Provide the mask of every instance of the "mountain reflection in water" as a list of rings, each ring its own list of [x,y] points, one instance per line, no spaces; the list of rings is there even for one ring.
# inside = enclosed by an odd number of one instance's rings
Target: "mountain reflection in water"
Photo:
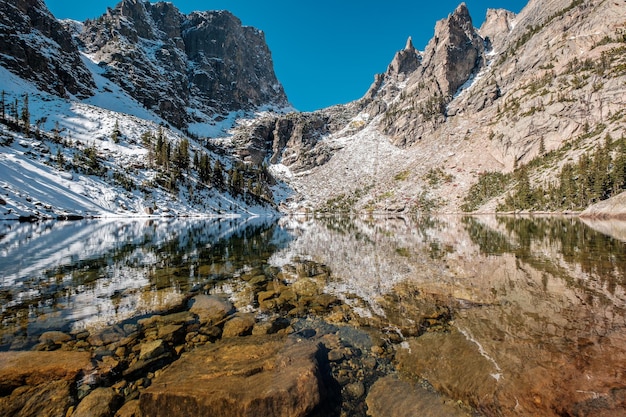
[[[277,245],[285,245],[290,237],[276,229],[275,219],[267,218],[233,219],[182,219],[131,220],[115,219],[78,222],[6,223],[0,225],[0,303],[5,325],[23,327],[27,324],[29,333],[33,335],[49,330],[73,330],[116,323],[130,317],[165,311],[180,302],[187,292],[213,279],[229,277],[245,264],[268,258]]]
[[[227,293],[238,309],[245,309],[264,319],[255,294],[249,290],[250,283],[237,278],[251,270],[293,286],[301,278],[298,267],[306,261],[308,270],[322,270],[331,272],[311,279],[321,292],[338,298],[351,311],[338,319],[342,325],[362,328],[378,334],[394,347],[394,364],[402,376],[426,380],[437,392],[470,405],[484,415],[609,415],[626,410],[626,328],[625,312],[626,244],[619,236],[620,223],[584,223],[574,218],[452,217],[324,218],[285,217],[276,222],[266,219],[234,220],[104,221],[39,224],[3,224],[0,233],[0,302],[3,310],[0,348],[8,349],[14,337],[33,338],[47,330],[69,330],[113,324],[134,317],[166,310],[180,303],[188,293],[204,288],[213,293]],[[292,275],[276,273],[287,266],[295,271]]]

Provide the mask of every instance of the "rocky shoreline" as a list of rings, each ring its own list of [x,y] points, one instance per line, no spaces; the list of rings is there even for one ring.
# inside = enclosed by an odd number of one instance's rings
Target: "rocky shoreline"
[[[307,260],[277,268],[250,269],[228,283],[240,286],[238,294],[246,294],[242,300],[230,299],[215,290],[221,288],[213,282],[187,296],[167,311],[102,328],[67,332],[46,331],[36,339],[14,338],[9,351],[0,352],[0,413],[7,416],[111,416],[124,417],[189,415],[189,410],[201,410],[212,415],[229,416],[258,415],[289,416],[361,416],[370,415],[387,415],[378,411],[388,400],[388,389],[373,389],[379,382],[384,387],[401,384],[405,391],[416,388],[397,379],[380,379],[396,373],[392,361],[395,344],[402,340],[397,334],[382,332],[354,314],[346,304],[321,290],[331,275],[325,266]],[[440,397],[434,392],[419,388],[435,398]],[[462,412],[458,405],[451,408]],[[442,406],[451,407],[442,400]]]
[[[368,224],[335,222],[308,226],[286,250],[268,252],[284,235],[268,232],[265,241],[244,233],[225,246],[211,246],[212,257],[201,254],[183,264],[170,259],[149,270],[149,288],[108,291],[102,304],[92,297],[94,319],[68,323],[63,309],[73,303],[53,275],[45,297],[11,307],[19,292],[3,294],[6,303],[0,335],[0,416],[171,416],[195,414],[217,415],[336,416],[506,416],[615,415],[626,409],[624,330],[623,245],[571,219],[491,219],[481,217],[458,220],[463,224],[430,221],[424,224],[391,222],[369,234]],[[108,286],[108,271],[96,268],[84,268],[72,274],[74,287],[97,280]],[[601,222],[593,227],[598,230],[612,226]],[[426,233],[437,228],[437,239]]]

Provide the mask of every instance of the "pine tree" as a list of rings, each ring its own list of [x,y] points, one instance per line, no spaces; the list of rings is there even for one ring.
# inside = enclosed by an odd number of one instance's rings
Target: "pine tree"
[[[576,185],[574,177],[574,169],[573,165],[568,163],[563,166],[560,173],[560,194],[562,198],[561,207],[568,209],[573,210],[576,193]]]
[[[112,133],[111,136],[112,141],[117,144],[120,140],[121,130],[120,132],[119,123],[117,119],[115,122],[115,125]]]
[[[515,208],[524,209],[528,209],[533,208],[535,202],[534,199],[534,194],[530,184],[530,181],[526,167],[521,167],[516,174],[517,179],[517,183],[515,195],[514,199],[516,204]]]
[[[241,171],[235,167],[231,170],[230,177],[230,187],[236,195],[242,192],[242,182],[243,180]]]
[[[17,124],[19,120],[18,104],[18,100],[16,97],[12,104],[10,107],[10,114],[13,118],[13,121]]]
[[[201,182],[206,183],[210,182],[212,173],[212,171],[210,163],[210,159],[206,153],[201,153],[203,154],[199,157],[198,172],[199,178]]]
[[[60,130],[59,123],[57,120],[55,123],[55,126],[53,130],[53,139],[55,143],[61,143]]]
[[[581,209],[589,205],[590,201],[590,191],[593,187],[593,179],[591,173],[591,159],[587,153],[583,153],[579,159],[577,169],[577,188],[575,208]]]
[[[181,172],[189,168],[189,142],[187,139],[183,139],[174,149],[173,163],[177,169]]]
[[[606,199],[612,187],[610,172],[611,161],[610,148],[612,140],[609,134],[605,138],[605,144],[598,149],[593,156],[591,168],[592,182],[591,199],[595,202]]]
[[[155,147],[156,157],[156,161],[157,165],[161,167],[167,171],[169,171],[169,163],[171,150],[171,146],[164,136],[160,126],[157,134],[156,149]]]
[[[625,187],[626,189],[626,138],[622,137],[614,160],[613,167],[611,171],[612,193],[614,195],[622,192]]]
[[[155,151],[153,141],[153,136],[150,131],[145,131],[141,136],[142,145],[147,149],[147,158],[148,166],[151,167],[155,164]]]
[[[65,159],[63,153],[62,153],[60,148],[57,148],[56,161],[59,166],[62,170],[65,164]]]
[[[200,168],[200,163],[199,154],[198,152],[194,152],[193,163],[193,167],[197,169],[199,172]]]
[[[21,115],[21,119],[26,136],[30,136],[30,121],[29,102],[29,98],[28,94],[24,94],[23,101],[23,105]]]
[[[212,179],[211,180],[214,185],[220,188],[222,188],[224,179],[223,166],[219,160],[218,158],[215,163],[213,167],[212,175]]]
[[[6,120],[6,113],[5,115],[6,108],[6,104],[5,99],[6,99],[4,90],[3,89],[0,93],[0,113],[1,119],[2,121]]]

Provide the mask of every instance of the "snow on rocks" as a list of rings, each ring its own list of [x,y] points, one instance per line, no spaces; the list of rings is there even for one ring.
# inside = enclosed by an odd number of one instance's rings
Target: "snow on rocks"
[[[27,220],[41,218],[119,217],[136,216],[218,216],[229,215],[240,216],[275,215],[276,210],[268,206],[251,204],[213,187],[196,188],[194,175],[187,176],[187,186],[179,186],[176,192],[167,191],[155,183],[159,173],[150,165],[148,151],[140,138],[147,133],[155,135],[160,131],[169,143],[178,144],[184,139],[190,140],[190,159],[196,151],[207,153],[212,160],[220,160],[226,170],[232,166],[230,158],[210,152],[201,142],[189,139],[181,132],[169,128],[165,121],[147,110],[124,92],[97,73],[98,67],[92,63],[89,67],[94,74],[99,93],[88,99],[64,99],[39,91],[31,84],[0,68],[0,88],[3,92],[5,103],[16,103],[22,108],[24,97],[28,98],[32,135],[18,133],[0,123],[0,220]],[[101,171],[98,175],[76,169],[76,159],[83,157],[88,149],[93,149]],[[224,134],[238,116],[234,114],[206,134]],[[112,133],[119,130],[119,137],[115,141]],[[203,126],[194,126],[199,132]],[[83,59],[89,65],[88,56]]]

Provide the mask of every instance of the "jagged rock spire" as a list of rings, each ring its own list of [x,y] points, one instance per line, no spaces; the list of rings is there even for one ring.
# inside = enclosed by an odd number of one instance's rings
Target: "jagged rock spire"
[[[514,26],[513,22],[516,17],[515,13],[502,9],[488,9],[485,20],[479,31],[480,35],[486,40],[488,41],[492,48],[498,51],[502,50],[504,48],[504,44]]]
[[[420,65],[421,58],[418,52],[414,47],[412,41],[412,39],[409,35],[405,48],[402,50],[397,52],[394,58],[388,68],[387,75],[392,76],[396,76],[400,74],[408,74],[414,72]]]
[[[408,50],[411,51],[415,50],[412,40],[412,38],[410,35],[407,40],[406,46],[405,46],[404,50]]]
[[[466,82],[469,77],[480,69],[484,63],[484,41],[478,34],[473,25],[471,17],[465,3],[461,3],[450,16],[436,23],[434,37],[426,48],[423,66],[428,70],[423,74],[427,77],[434,77],[437,81],[443,96],[453,95],[461,85]]]

